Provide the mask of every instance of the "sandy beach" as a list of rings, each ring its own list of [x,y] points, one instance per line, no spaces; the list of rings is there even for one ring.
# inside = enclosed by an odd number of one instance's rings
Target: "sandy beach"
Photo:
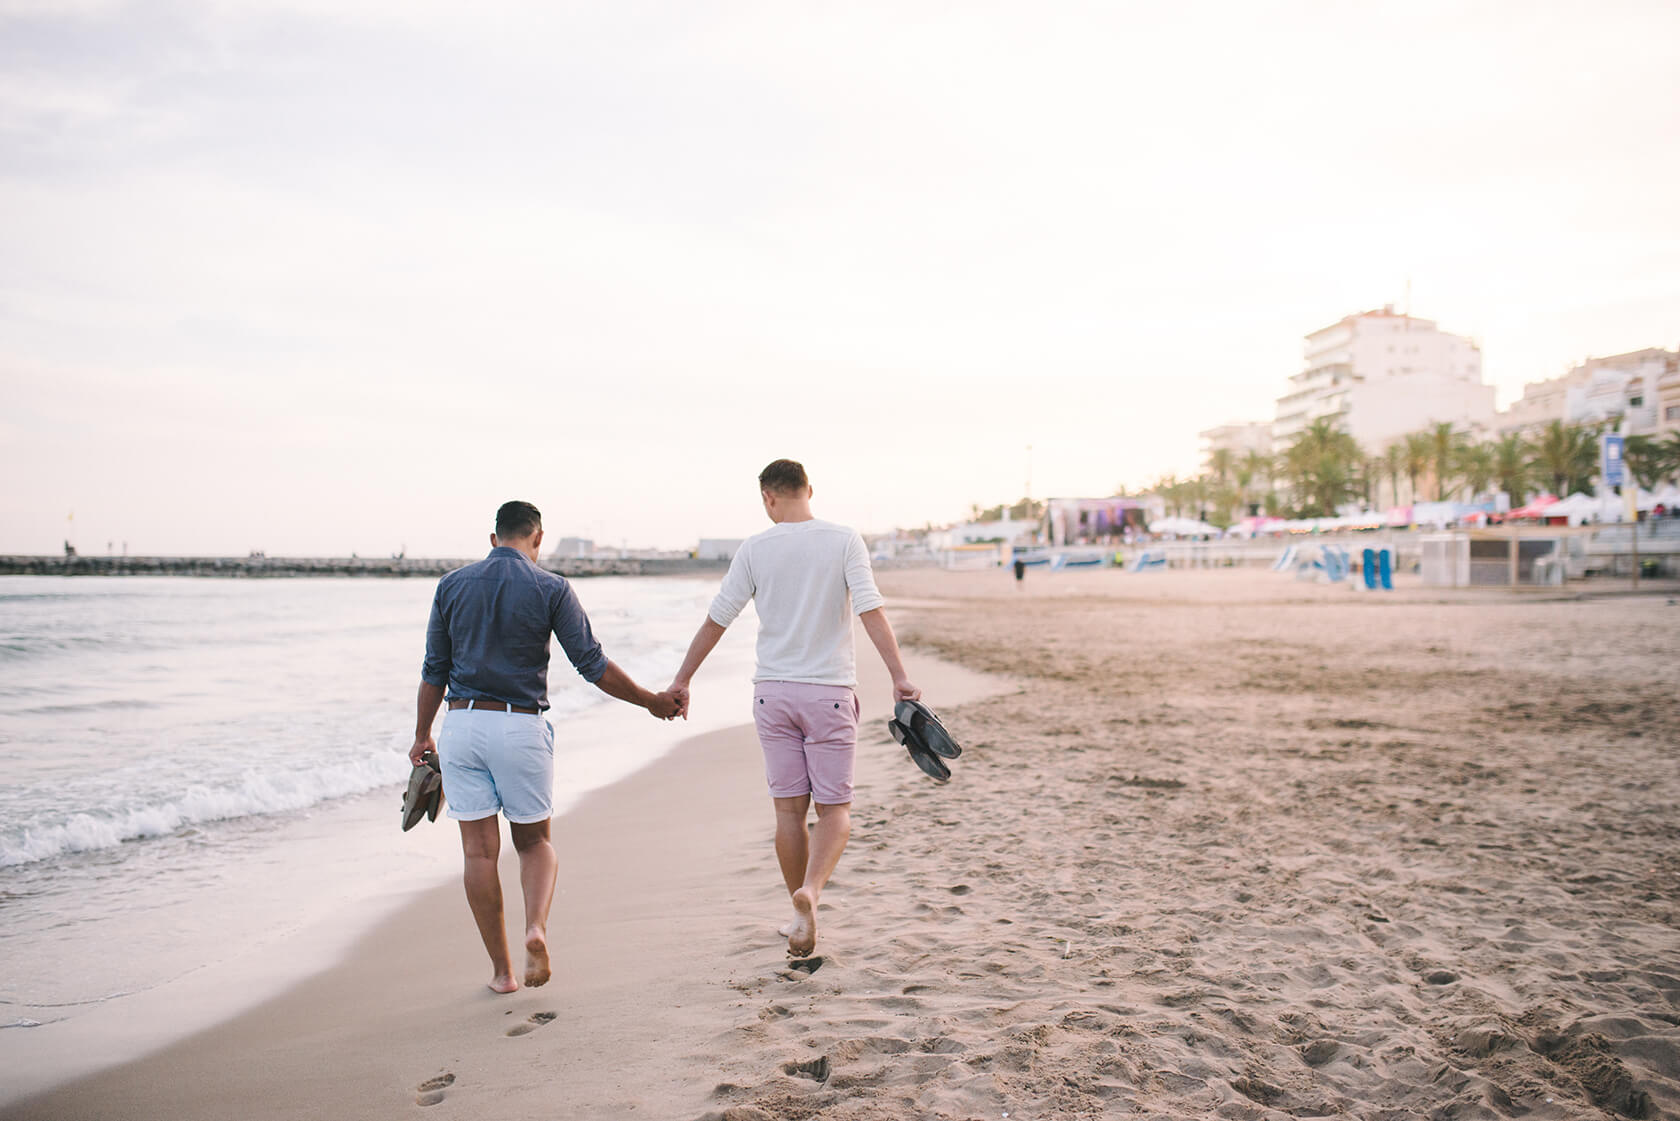
[[[562,867],[552,929],[557,975],[548,987],[496,998],[458,885],[433,889],[363,939],[341,963],[249,1013],[151,1055],[0,1110],[1,1118],[559,1118],[764,1119],[1160,1117],[1545,1118],[1680,1117],[1680,609],[1672,592],[1598,599],[1403,589],[1386,597],[1234,570],[1138,576],[1119,572],[1032,574],[1020,589],[1002,573],[885,572],[879,575],[917,680],[966,748],[950,785],[929,783],[885,734],[887,683],[860,641],[865,724],[852,843],[824,899],[817,955],[791,963],[774,928],[785,917],[756,742],[747,726],[700,737],[555,822]]]

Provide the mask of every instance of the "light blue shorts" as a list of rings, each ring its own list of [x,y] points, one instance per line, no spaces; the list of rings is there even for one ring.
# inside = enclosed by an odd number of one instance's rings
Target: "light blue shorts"
[[[544,716],[487,709],[464,708],[447,711],[438,739],[438,751],[448,817],[468,822],[491,817],[501,811],[512,824],[532,824],[552,817],[553,767],[553,728]]]

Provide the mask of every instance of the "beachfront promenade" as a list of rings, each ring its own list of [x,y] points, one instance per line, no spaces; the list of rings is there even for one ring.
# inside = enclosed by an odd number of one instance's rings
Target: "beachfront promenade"
[[[1110,559],[1118,552],[1128,564],[1145,552],[1159,554],[1168,568],[1270,567],[1290,546],[1312,550],[1326,544],[1344,547],[1357,554],[1368,548],[1393,550],[1397,571],[1414,572],[1420,564],[1423,538],[1456,531],[1407,529],[1386,531],[1304,534],[1243,539],[1140,541],[1122,544],[1072,545],[1041,550],[1047,554],[1062,554],[1070,558]],[[1590,571],[1619,576],[1631,571],[1632,535],[1629,525],[1612,525],[1586,530],[1559,530],[1560,535],[1580,534],[1587,539],[1581,547],[1582,567]],[[1664,574],[1680,574],[1680,519],[1668,518],[1639,524],[1638,551],[1644,561],[1656,560]],[[1490,531],[1475,531],[1483,537],[1498,537],[1502,531],[1497,527]]]
[[[184,576],[240,578],[361,577],[438,577],[478,558],[345,558],[221,557],[57,556],[0,555],[0,575],[109,576]],[[728,562],[687,558],[590,558],[545,558],[542,567],[569,577],[622,575],[674,575],[722,573]]]

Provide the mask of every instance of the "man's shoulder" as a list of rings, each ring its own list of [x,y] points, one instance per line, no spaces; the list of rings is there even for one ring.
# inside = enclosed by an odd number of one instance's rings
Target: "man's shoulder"
[[[747,539],[744,545],[748,546],[768,540],[787,540],[791,539],[839,537],[847,539],[858,536],[857,531],[849,526],[821,519],[814,518],[804,522],[786,522],[775,525]]]
[[[569,586],[564,577],[541,567],[522,556],[515,558],[493,553],[482,560],[465,565],[446,574],[439,580],[439,591],[454,590],[468,584],[488,581],[525,583],[539,587],[546,591],[559,591]]]
[[[488,562],[488,559],[469,563],[450,571],[440,578],[438,582],[438,588],[440,592],[456,589],[462,584],[473,579],[477,570],[481,570]]]

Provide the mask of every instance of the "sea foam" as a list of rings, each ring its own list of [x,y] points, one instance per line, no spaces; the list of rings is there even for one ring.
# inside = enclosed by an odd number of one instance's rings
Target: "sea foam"
[[[0,867],[27,864],[59,856],[114,847],[128,841],[167,836],[194,825],[257,815],[300,811],[330,799],[353,795],[404,781],[411,770],[405,754],[385,751],[340,764],[290,768],[255,769],[245,772],[235,786],[192,785],[170,799],[122,809],[110,814],[77,813],[60,822],[32,827],[10,828],[0,835]]]

